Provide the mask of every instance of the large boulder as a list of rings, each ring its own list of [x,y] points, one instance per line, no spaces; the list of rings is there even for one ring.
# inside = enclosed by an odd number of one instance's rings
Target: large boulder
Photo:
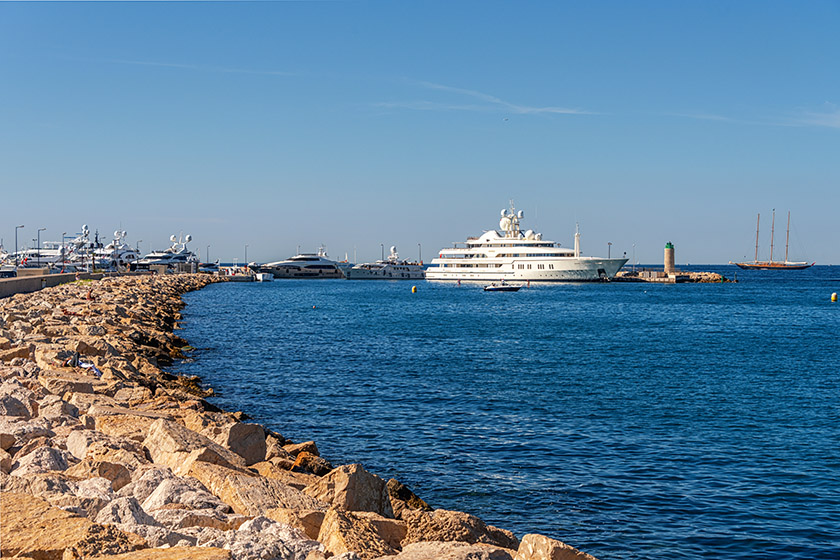
[[[429,511],[433,511],[431,507],[406,486],[395,479],[388,479],[387,487],[395,517],[399,518],[403,509]]]
[[[67,469],[64,474],[69,477],[80,479],[86,479],[96,477],[101,477],[110,481],[112,489],[117,491],[131,482],[131,473],[123,464],[106,461],[84,459],[83,461]]]
[[[306,510],[283,508],[275,508],[266,512],[265,516],[279,523],[290,526],[303,532],[312,540],[318,540],[319,532],[325,516],[325,511],[319,510]]]
[[[408,532],[402,544],[427,541],[459,542],[488,544],[503,548],[516,550],[519,544],[513,533],[486,524],[478,517],[462,512],[438,509],[431,512],[416,510],[404,510],[401,515],[402,519],[407,523]]]
[[[222,466],[204,462],[194,462],[187,474],[197,479],[212,493],[224,502],[232,507],[235,512],[242,515],[259,516],[270,510],[278,507],[311,510],[324,510],[328,507],[321,501],[277,480],[259,477]]]
[[[147,436],[142,445],[148,450],[153,462],[167,466],[176,474],[186,474],[194,463],[198,462],[215,464],[231,468],[245,467],[245,460],[238,455],[205,437],[176,423],[161,418],[152,423],[148,430]]]
[[[107,435],[117,438],[129,439],[141,443],[146,439],[149,427],[158,419],[143,415],[131,414],[97,414],[99,415],[93,416],[96,430]],[[96,407],[91,412],[98,413],[103,412],[102,407]]]
[[[330,553],[336,555],[348,552],[354,552],[365,560],[396,553],[396,549],[385,540],[371,520],[351,512],[331,508],[326,513],[319,532],[318,539]],[[395,545],[399,546],[398,539]]]
[[[200,546],[208,546],[229,549],[236,560],[305,560],[308,554],[313,551],[324,551],[323,546],[317,542],[309,539],[301,532],[292,528],[275,522],[265,517],[257,517],[242,525],[239,530],[219,532],[213,537],[199,541]]]
[[[523,537],[514,560],[597,560],[596,558],[560,541],[537,534],[528,534]]]
[[[150,512],[164,508],[176,503],[180,509],[195,510],[211,510],[225,513],[230,510],[229,506],[209,492],[205,488],[198,480],[188,477],[175,477],[162,480],[152,493],[142,502],[143,509]]]
[[[512,560],[512,551],[485,544],[472,544],[461,542],[419,542],[406,545],[399,554],[381,557],[375,560]]]
[[[15,469],[9,473],[13,476],[21,476],[29,474],[40,473],[52,471],[62,471],[66,470],[73,459],[65,451],[51,447],[43,446],[37,448],[17,461]]]
[[[232,560],[230,551],[218,548],[202,547],[181,547],[173,548],[152,548],[110,556],[106,560]]]
[[[144,541],[135,535],[129,535],[113,527],[107,528],[96,524],[87,519],[49,505],[45,500],[26,494],[4,493],[0,502],[0,517],[3,521],[0,527],[0,556],[5,557],[19,556],[50,560],[61,560],[69,548],[71,558],[90,556],[94,552],[101,554],[128,552],[145,546]]]
[[[112,437],[94,430],[74,430],[68,436],[66,442],[67,450],[80,460],[86,459],[114,462],[124,464],[132,468],[148,462],[141,446],[135,441]]]
[[[358,464],[339,466],[318,481],[304,489],[305,493],[335,507],[349,511],[371,511],[386,517],[394,517],[393,511],[385,481],[379,477],[366,471]]]

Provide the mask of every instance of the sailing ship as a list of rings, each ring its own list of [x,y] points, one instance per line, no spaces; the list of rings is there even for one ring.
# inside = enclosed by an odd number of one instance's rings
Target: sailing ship
[[[760,212],[758,215],[757,222],[756,235],[755,256],[753,262],[731,262],[728,264],[734,264],[743,269],[776,270],[799,270],[809,268],[816,263],[798,262],[793,262],[788,260],[789,237],[790,221],[790,212],[788,212],[785,254],[784,261],[773,261],[774,241],[775,215],[775,210],[773,210],[771,226],[771,235],[770,258],[768,261],[758,261],[759,236]]]

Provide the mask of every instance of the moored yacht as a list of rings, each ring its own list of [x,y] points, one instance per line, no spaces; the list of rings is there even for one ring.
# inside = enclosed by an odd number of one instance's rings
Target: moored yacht
[[[477,237],[470,237],[463,243],[455,243],[453,247],[442,249],[426,271],[426,280],[497,281],[501,280],[558,282],[575,281],[611,280],[628,259],[582,256],[580,249],[580,233],[576,231],[574,248],[566,248],[553,241],[544,240],[541,234],[531,230],[521,231],[520,222],[524,217],[524,212],[515,210],[512,204],[509,210],[502,210],[499,226],[502,231],[490,230]]]
[[[350,269],[345,271],[345,276],[349,279],[380,279],[389,280],[412,279],[425,279],[424,267],[419,263],[400,259],[395,246],[391,246],[388,258],[384,260],[379,260],[373,263],[363,263],[355,265]]]
[[[141,268],[147,268],[152,265],[177,265],[175,264],[198,262],[196,255],[187,248],[187,244],[192,240],[192,235],[187,235],[181,240],[173,234],[170,238],[172,244],[168,249],[161,251],[154,251],[148,254],[136,262],[137,266]]]
[[[275,278],[311,278],[328,279],[343,278],[344,274],[336,261],[330,260],[327,256],[325,247],[321,246],[316,254],[302,253],[284,260],[264,264],[259,268],[261,272],[271,272]]]

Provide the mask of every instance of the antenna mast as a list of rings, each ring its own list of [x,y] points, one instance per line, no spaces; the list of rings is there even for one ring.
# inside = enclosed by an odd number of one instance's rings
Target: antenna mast
[[[755,255],[754,262],[758,263],[758,258],[759,236],[760,212],[757,218],[756,240],[755,251]]]

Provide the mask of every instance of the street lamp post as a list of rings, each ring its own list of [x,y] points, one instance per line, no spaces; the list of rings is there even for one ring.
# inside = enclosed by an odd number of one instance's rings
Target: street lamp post
[[[633,271],[634,273],[636,269],[635,252],[635,248],[636,244],[635,243],[632,245],[633,251],[632,250],[633,267]]]
[[[385,261],[384,260],[384,244],[382,243],[380,243],[381,249],[381,260]]]
[[[210,245],[207,245],[206,248],[206,253],[205,258],[207,263],[210,263],[210,255],[209,251],[210,249]]]
[[[65,243],[66,233],[68,232],[62,232],[62,272],[64,272],[64,269],[66,265],[66,254]]]
[[[18,244],[18,229],[26,227],[24,225],[20,225],[15,227],[15,267],[19,266]]]
[[[245,244],[244,249],[244,261],[246,268],[248,265],[247,252],[248,248],[248,244]]]
[[[38,253],[37,262],[39,268],[40,266],[40,249],[41,251],[40,242],[40,232],[46,230],[46,228],[39,228],[37,231],[37,247]]]
[[[612,242],[608,242],[608,258],[610,258],[611,252],[611,248]]]
[[[422,263],[422,248],[420,243],[418,243],[418,262]]]

